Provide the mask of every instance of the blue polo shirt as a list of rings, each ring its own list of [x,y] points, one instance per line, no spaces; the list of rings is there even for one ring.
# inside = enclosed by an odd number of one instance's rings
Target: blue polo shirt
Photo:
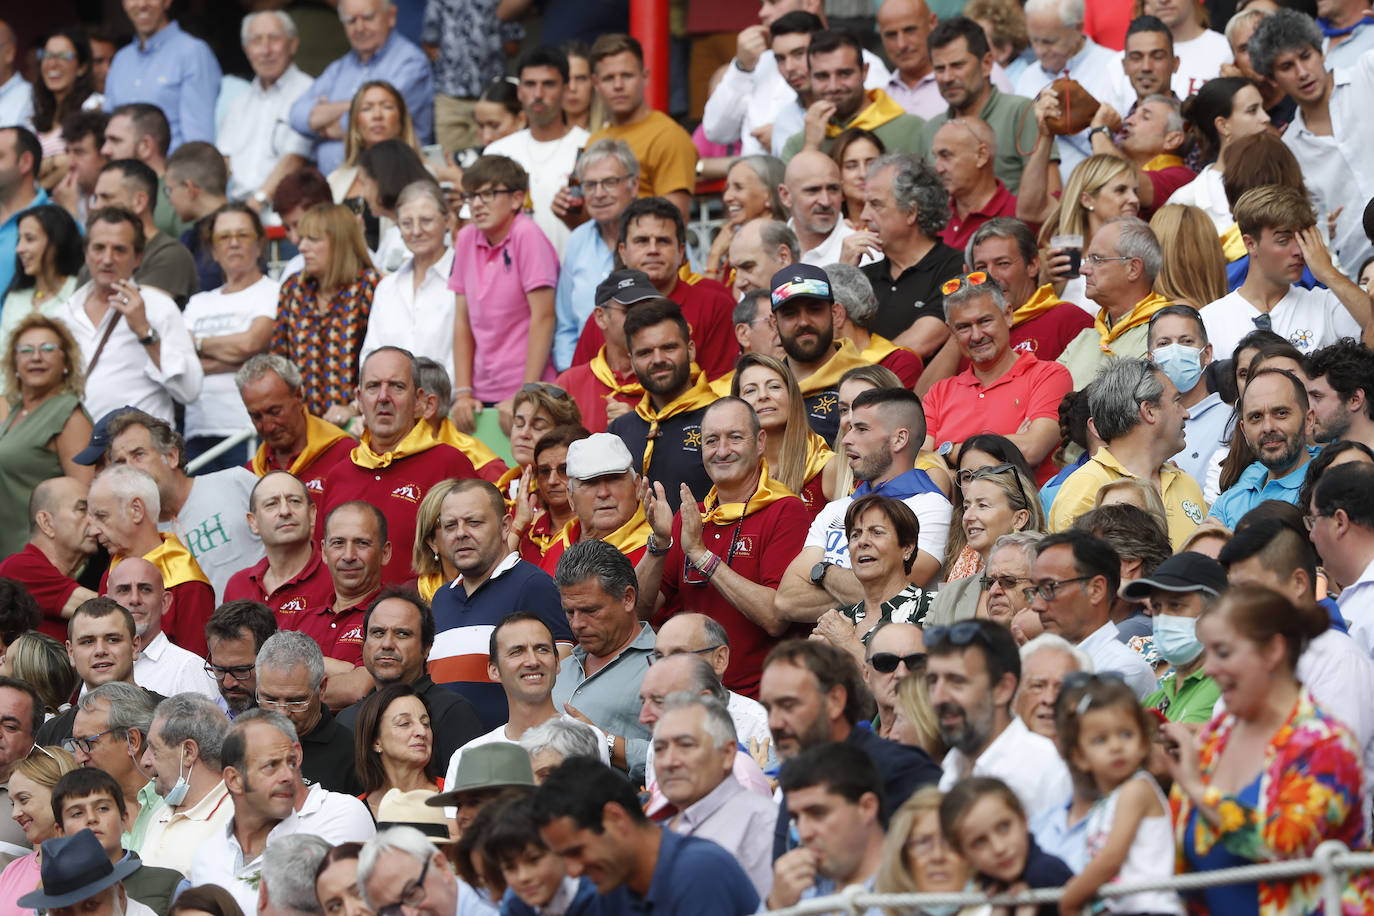
[[[508,705],[502,685],[488,677],[487,670],[491,634],[502,618],[515,611],[526,611],[536,614],[549,626],[556,642],[572,644],[573,637],[561,604],[559,592],[551,576],[512,552],[496,566],[491,575],[469,596],[461,576],[439,588],[431,601],[437,634],[429,655],[429,674],[435,683],[454,691],[469,700],[476,709],[484,729],[491,730],[509,721]]]
[[[753,913],[759,908],[760,899],[747,875],[734,857],[717,844],[701,838],[680,835],[661,829],[661,846],[648,892],[642,899],[632,892],[626,892],[631,911],[658,916],[724,916]]]
[[[116,52],[107,75],[104,108],[107,113],[124,104],[142,102],[156,105],[168,119],[171,136],[169,151],[174,151],[185,142],[198,140],[213,143],[215,139],[215,103],[219,93],[222,74],[218,62],[207,43],[184,32],[173,20],[143,43],[137,38]]]
[[[0,302],[2,302],[13,278],[17,262],[16,253],[19,217],[28,210],[38,206],[50,203],[49,197],[42,188],[37,188],[35,196],[29,206],[16,211],[0,225]]]
[[[1283,477],[1273,481],[1268,481],[1269,470],[1257,460],[1244,470],[1236,484],[1221,494],[1211,508],[1208,517],[1215,517],[1229,528],[1234,529],[1239,519],[1260,503],[1267,500],[1277,500],[1296,505],[1306,476],[1308,462],[1304,461],[1296,468]],[[1320,453],[1320,448],[1309,446],[1307,450],[1309,460]]]

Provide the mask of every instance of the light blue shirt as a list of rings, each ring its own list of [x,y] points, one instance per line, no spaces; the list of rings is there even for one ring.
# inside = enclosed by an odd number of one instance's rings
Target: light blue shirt
[[[141,102],[156,105],[168,119],[171,134],[170,153],[185,142],[197,140],[213,143],[215,139],[215,108],[222,73],[214,54],[206,43],[187,34],[173,21],[142,43],[137,39],[115,53],[106,80],[104,111],[110,112],[120,105]]]
[[[331,63],[290,109],[290,125],[299,133],[317,141],[315,155],[320,171],[327,175],[343,163],[344,145],[342,141],[322,140],[309,126],[310,112],[322,96],[328,102],[350,101],[362,83],[379,80],[388,82],[403,95],[421,144],[431,142],[433,131],[433,73],[430,61],[417,46],[393,29],[383,46],[365,63],[353,50]],[[338,121],[346,132],[349,123],[346,111]]]
[[[7,290],[13,278],[16,265],[16,252],[19,216],[24,212],[33,207],[49,203],[49,197],[43,189],[39,188],[32,202],[26,207],[18,209],[0,225],[0,294]]]
[[[1076,873],[1081,872],[1087,862],[1086,836],[1087,816],[1083,817],[1075,824],[1068,824],[1068,813],[1072,803],[1072,796],[1066,800],[1055,804],[1030,819],[1029,828],[1037,844],[1043,852],[1058,858]]]
[[[598,285],[607,278],[614,268],[614,252],[605,244],[596,221],[588,221],[571,232],[566,243],[563,262],[556,289],[556,326],[553,350],[553,359],[556,369],[561,372],[570,366],[582,329],[595,307],[595,292]]]
[[[1324,43],[1324,67],[1328,72],[1336,69],[1356,66],[1364,53],[1374,47],[1374,24],[1366,20],[1339,44],[1332,46],[1328,38]]]
[[[1219,393],[1213,392],[1197,404],[1188,408],[1189,418],[1185,423],[1185,447],[1171,459],[1201,487],[1205,485],[1208,467],[1212,456],[1216,449],[1227,442],[1227,429],[1233,409],[1223,401]]]
[[[1304,461],[1296,468],[1283,477],[1273,481],[1268,480],[1268,469],[1257,460],[1242,472],[1236,484],[1221,494],[1211,508],[1209,517],[1215,517],[1232,530],[1241,517],[1260,503],[1267,500],[1278,500],[1296,505],[1306,475],[1308,462]],[[1320,452],[1319,448],[1308,446],[1309,460]]]
[[[0,84],[0,127],[19,126],[30,127],[33,114],[32,93],[31,85],[16,71],[6,83]]]

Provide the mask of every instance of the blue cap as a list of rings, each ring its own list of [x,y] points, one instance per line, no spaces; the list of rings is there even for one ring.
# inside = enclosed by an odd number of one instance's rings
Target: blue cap
[[[139,409],[131,405],[126,405],[110,411],[95,423],[88,445],[79,452],[72,460],[77,464],[88,466],[92,466],[96,464],[104,457],[110,445],[108,430],[110,424],[117,415]]]

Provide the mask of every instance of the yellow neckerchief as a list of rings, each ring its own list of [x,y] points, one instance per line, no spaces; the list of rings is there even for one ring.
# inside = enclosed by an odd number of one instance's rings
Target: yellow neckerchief
[[[689,389],[660,411],[655,411],[650,394],[646,392],[643,397],[635,406],[635,413],[649,423],[649,429],[646,435],[646,445],[642,463],[642,473],[648,474],[656,438],[658,434],[660,423],[674,416],[708,406],[717,399],[701,369],[694,362],[691,366],[691,376],[693,383]]]
[[[467,456],[476,470],[495,460],[499,460],[497,454],[475,437],[458,431],[451,421],[446,416],[441,422],[437,436],[437,441],[455,447]]]
[[[359,445],[349,454],[356,466],[367,469],[387,468],[391,463],[426,451],[443,443],[434,436],[427,422],[420,421],[415,423],[409,433],[390,451],[380,455],[372,450],[370,432],[365,432]]]
[[[1220,241],[1222,245],[1223,251],[1228,263],[1234,262],[1247,255],[1248,251],[1244,243],[1242,235],[1237,224],[1233,222],[1229,227],[1220,234]]]
[[[834,456],[834,452],[822,437],[813,431],[809,433],[807,444],[807,453],[804,480],[809,483],[816,475],[824,470]]]
[[[428,573],[418,577],[417,584],[417,590],[426,602],[431,602],[434,595],[444,582],[442,573]]]
[[[606,536],[603,540],[627,556],[645,546],[652,530],[643,511],[642,505],[638,505],[633,515],[621,526]],[[579,519],[575,516],[556,534],[550,537],[543,552],[546,553],[561,541],[565,550],[582,539],[582,527]]]
[[[835,352],[818,370],[804,380],[799,380],[799,386],[804,397],[837,386],[841,377],[850,369],[859,366],[869,365],[869,361],[860,356],[852,341],[846,338],[835,345]]]
[[[348,432],[318,417],[307,413],[306,436],[306,444],[303,450],[292,462],[288,470],[294,474],[298,474],[337,442],[348,437]],[[263,442],[252,459],[252,470],[256,476],[261,477],[273,469],[270,464],[268,446]]]
[[[1184,160],[1179,156],[1167,153],[1161,153],[1150,160],[1143,166],[1142,171],[1156,171],[1178,166],[1185,165]]]
[[[1100,309],[1095,319],[1095,328],[1100,336],[1099,346],[1103,353],[1112,354],[1111,343],[1133,327],[1146,323],[1154,313],[1171,304],[1169,299],[1152,292],[1133,307],[1131,311],[1116,322],[1109,330],[1106,323],[1107,308]]]
[[[871,333],[869,345],[859,353],[860,358],[875,365],[897,350],[908,349],[899,346],[881,335]]]
[[[698,284],[705,277],[692,271],[689,263],[684,262],[681,266],[678,272],[678,278],[689,286]]]
[[[846,124],[842,126],[827,123],[826,132],[827,139],[835,137],[847,129],[858,128],[872,130],[907,113],[905,109],[880,89],[871,89],[864,94],[868,104],[862,109]]]
[[[1015,309],[1013,316],[1013,327],[1049,311],[1063,303],[1051,284],[1047,283],[1038,288],[1027,301]]]
[[[726,397],[731,395],[735,371],[731,371],[709,383],[712,390],[718,397]]]
[[[590,371],[597,380],[610,390],[611,395],[618,396],[625,395],[639,397],[644,394],[644,389],[632,373],[628,382],[621,381],[609,365],[605,357],[606,348],[604,344],[589,363]]]
[[[707,495],[704,504],[703,523],[708,524],[724,525],[741,519],[746,513],[753,514],[773,503],[784,498],[795,496],[787,487],[770,477],[766,459],[760,459],[760,470],[758,483],[754,492],[745,503],[732,503],[718,504],[719,496],[717,488],[713,486]]]
[[[162,575],[164,588],[169,589],[181,584],[198,581],[210,585],[209,581],[192,554],[180,541],[174,533],[161,533],[162,544],[142,557],[158,568]],[[111,572],[123,558],[115,556],[109,566]]]

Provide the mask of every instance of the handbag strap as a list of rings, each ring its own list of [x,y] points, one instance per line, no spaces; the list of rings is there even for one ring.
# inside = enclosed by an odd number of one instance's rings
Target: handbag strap
[[[99,342],[96,350],[86,367],[85,374],[88,381],[90,379],[96,365],[112,334],[114,329],[122,317],[120,313],[116,312],[114,318],[109,324],[103,334]]]

